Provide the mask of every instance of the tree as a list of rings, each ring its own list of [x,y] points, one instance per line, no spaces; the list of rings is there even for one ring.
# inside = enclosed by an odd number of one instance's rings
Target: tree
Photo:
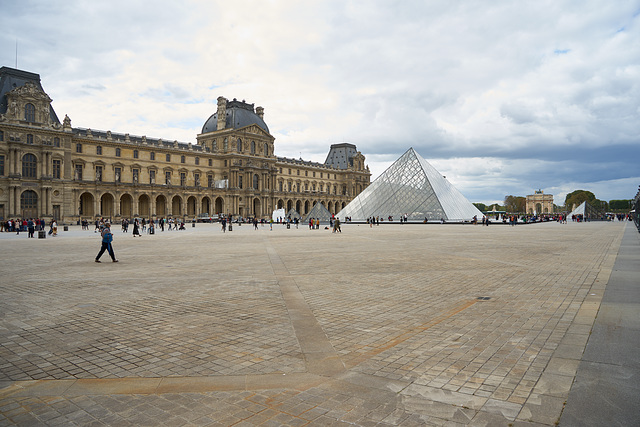
[[[517,196],[507,195],[504,200],[505,210],[512,213],[519,212],[525,212],[526,206],[526,198],[521,196]]]
[[[626,211],[630,210],[633,205],[633,200],[629,199],[624,199],[622,200],[610,200],[609,202],[609,206],[611,210],[615,210]]]
[[[485,212],[487,210],[487,206],[485,204],[481,203],[473,203],[473,204],[476,208],[482,212]]]
[[[571,210],[586,201],[587,202],[592,205],[596,198],[592,192],[584,190],[577,190],[566,195],[565,202],[565,207],[567,210]]]

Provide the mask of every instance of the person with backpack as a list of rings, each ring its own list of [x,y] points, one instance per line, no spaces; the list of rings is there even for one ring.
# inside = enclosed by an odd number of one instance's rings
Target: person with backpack
[[[115,257],[112,245],[113,236],[110,230],[110,223],[105,223],[104,227],[101,233],[102,239],[102,245],[100,251],[95,259],[95,263],[100,263],[100,258],[105,251],[108,251],[111,257],[113,262],[119,262]]]

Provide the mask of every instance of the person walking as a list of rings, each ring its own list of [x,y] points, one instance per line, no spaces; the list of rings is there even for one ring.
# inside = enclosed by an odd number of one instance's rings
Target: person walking
[[[112,262],[120,262],[116,258],[112,246],[112,242],[113,238],[112,234],[110,230],[110,224],[106,223],[101,233],[102,239],[102,244],[101,249],[95,259],[95,263],[100,263],[100,258],[105,251],[108,251],[112,259]]]
[[[138,219],[136,219],[134,220],[133,231],[133,237],[139,236],[140,238],[141,236],[141,234],[139,228],[139,223]]]

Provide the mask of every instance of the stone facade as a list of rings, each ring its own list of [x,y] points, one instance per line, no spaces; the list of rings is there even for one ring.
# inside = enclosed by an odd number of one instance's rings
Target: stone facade
[[[526,212],[529,214],[541,214],[554,213],[553,195],[548,194],[544,194],[543,190],[537,190],[534,195],[530,195],[526,196]]]
[[[294,209],[304,216],[317,203],[321,203],[334,215],[370,184],[370,174],[363,155],[351,144],[337,144],[331,147],[348,147],[351,154],[346,164],[312,162],[275,156],[275,140],[263,120],[265,109],[241,101],[218,98],[217,110],[204,125],[194,144],[112,132],[72,127],[69,117],[60,122],[51,105],[51,99],[42,88],[38,74],[2,67],[0,73],[0,218],[38,217],[66,222],[104,217],[114,220],[139,216],[149,218],[173,216],[188,219],[229,214],[236,216],[267,218],[275,208]]]

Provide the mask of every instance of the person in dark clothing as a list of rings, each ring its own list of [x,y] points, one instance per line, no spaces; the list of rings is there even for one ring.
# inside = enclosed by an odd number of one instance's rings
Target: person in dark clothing
[[[112,247],[112,243],[113,237],[111,232],[109,223],[106,223],[101,233],[102,239],[102,244],[101,249],[95,259],[95,262],[100,263],[100,258],[105,251],[108,251],[111,257],[113,262],[120,262],[116,258]]]

